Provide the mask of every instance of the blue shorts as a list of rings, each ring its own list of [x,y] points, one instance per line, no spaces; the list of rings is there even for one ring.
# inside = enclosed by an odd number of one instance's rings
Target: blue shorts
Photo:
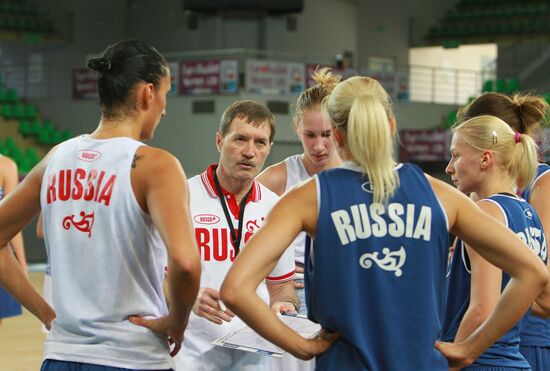
[[[550,371],[550,347],[542,347],[520,346],[520,351],[524,357],[528,362],[531,366],[533,371]]]
[[[0,319],[15,316],[22,314],[22,307],[4,288],[0,287]]]
[[[40,371],[141,371],[131,369],[106,366],[83,363],[77,362],[61,361],[57,360],[46,359],[42,364]],[[171,369],[166,370],[149,370],[152,371],[174,371]]]

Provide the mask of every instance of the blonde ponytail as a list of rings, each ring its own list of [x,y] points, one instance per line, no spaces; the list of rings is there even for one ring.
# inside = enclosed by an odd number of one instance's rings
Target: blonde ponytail
[[[384,203],[393,196],[399,183],[399,179],[394,169],[393,149],[390,124],[385,110],[382,104],[371,94],[365,94],[357,97],[351,107],[347,127],[347,140],[350,151],[353,157],[367,176],[374,194],[373,198],[374,202]]]
[[[517,136],[518,140],[515,147],[515,151],[512,162],[510,167],[513,174],[517,174],[516,179],[517,185],[520,190],[524,190],[535,177],[538,160],[537,146],[533,139],[528,135],[517,132],[515,135]]]
[[[346,140],[353,159],[361,168],[364,174],[368,177],[373,193],[373,202],[386,203],[394,194],[399,185],[399,179],[394,169],[392,130],[390,120],[393,115],[389,96],[377,81],[367,77],[353,77],[338,84],[323,105],[323,111],[334,126],[343,130],[346,134]]]

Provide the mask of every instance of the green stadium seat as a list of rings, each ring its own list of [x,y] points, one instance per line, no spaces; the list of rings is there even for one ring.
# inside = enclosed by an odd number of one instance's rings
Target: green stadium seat
[[[23,154],[20,148],[19,147],[15,147],[13,148],[8,150],[8,154],[7,155],[17,162],[18,161],[22,158]]]
[[[18,97],[17,92],[15,89],[11,88],[6,90],[6,100],[9,102],[14,102],[18,100]]]
[[[507,89],[507,85],[505,80],[503,79],[497,79],[496,81],[495,88],[496,92],[502,93],[506,93]]]
[[[21,103],[17,103],[13,105],[12,104],[13,110],[13,117],[17,119],[21,119],[25,118],[25,106]]]
[[[30,162],[33,167],[40,161],[40,159],[37,152],[35,148],[31,147],[29,147],[25,152],[25,156]]]
[[[36,118],[37,112],[36,106],[35,106],[31,104],[27,104],[26,106],[25,104],[25,110],[24,114],[25,118],[29,119],[33,119]]]
[[[44,120],[42,123],[42,128],[45,130],[49,131],[53,131],[55,128],[52,121],[50,120]]]
[[[30,172],[34,166],[31,160],[25,156],[23,155],[17,158],[14,158],[18,165],[18,169],[19,173],[24,174],[26,174]]]
[[[50,135],[50,144],[56,145],[57,144],[61,143],[63,140],[63,136],[61,131],[57,130],[53,130]]]
[[[446,119],[445,126],[447,128],[449,128],[456,122],[457,118],[457,111],[455,110],[449,112]]]
[[[491,80],[486,80],[483,84],[482,91],[483,93],[488,92],[494,91],[493,90],[493,81]]]
[[[508,94],[512,94],[519,91],[519,81],[515,78],[511,78],[506,80],[506,93]]]
[[[31,124],[29,121],[25,120],[20,120],[19,123],[18,127],[18,131],[22,136],[27,137],[33,134],[31,130]]]
[[[11,149],[17,147],[17,145],[15,139],[11,137],[7,137],[4,144],[5,144],[6,148]]]
[[[42,125],[40,121],[36,119],[30,122],[30,131],[31,135],[38,135],[42,128]]]
[[[18,159],[22,156],[22,152],[20,148],[18,147],[16,142],[14,138],[12,137],[7,137],[5,143],[5,154],[10,157],[15,161],[17,162]]]
[[[48,145],[51,144],[50,140],[51,134],[52,133],[48,130],[41,129],[37,134],[37,140],[40,144],[44,144]]]
[[[14,117],[13,110],[13,106],[10,104],[3,104],[1,107],[1,112],[2,116],[6,119],[11,119]]]

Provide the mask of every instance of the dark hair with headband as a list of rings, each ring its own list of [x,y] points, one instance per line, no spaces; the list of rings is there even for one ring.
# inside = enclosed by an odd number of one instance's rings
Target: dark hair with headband
[[[168,75],[169,71],[168,65],[164,57],[153,47],[139,40],[124,40],[110,46],[103,52],[102,57],[89,59],[87,66],[99,73],[98,86],[102,115],[111,119],[116,119],[129,114],[135,111],[134,87],[140,82],[151,83],[158,89],[162,78]]]

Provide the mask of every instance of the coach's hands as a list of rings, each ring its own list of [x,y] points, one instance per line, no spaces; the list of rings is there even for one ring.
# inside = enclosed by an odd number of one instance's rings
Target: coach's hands
[[[298,309],[293,302],[287,301],[278,301],[271,305],[271,309],[273,313],[277,314],[281,313],[296,314]]]
[[[197,316],[202,317],[216,324],[221,324],[224,322],[230,322],[235,315],[232,311],[226,308],[221,301],[220,296],[218,291],[211,288],[206,287],[200,289],[196,300],[192,310]]]
[[[181,348],[185,328],[188,323],[177,323],[177,321],[168,316],[152,319],[148,319],[138,316],[131,316],[127,318],[132,323],[149,329],[168,342],[170,347],[174,346],[170,353],[171,357],[173,357],[178,353]]]

